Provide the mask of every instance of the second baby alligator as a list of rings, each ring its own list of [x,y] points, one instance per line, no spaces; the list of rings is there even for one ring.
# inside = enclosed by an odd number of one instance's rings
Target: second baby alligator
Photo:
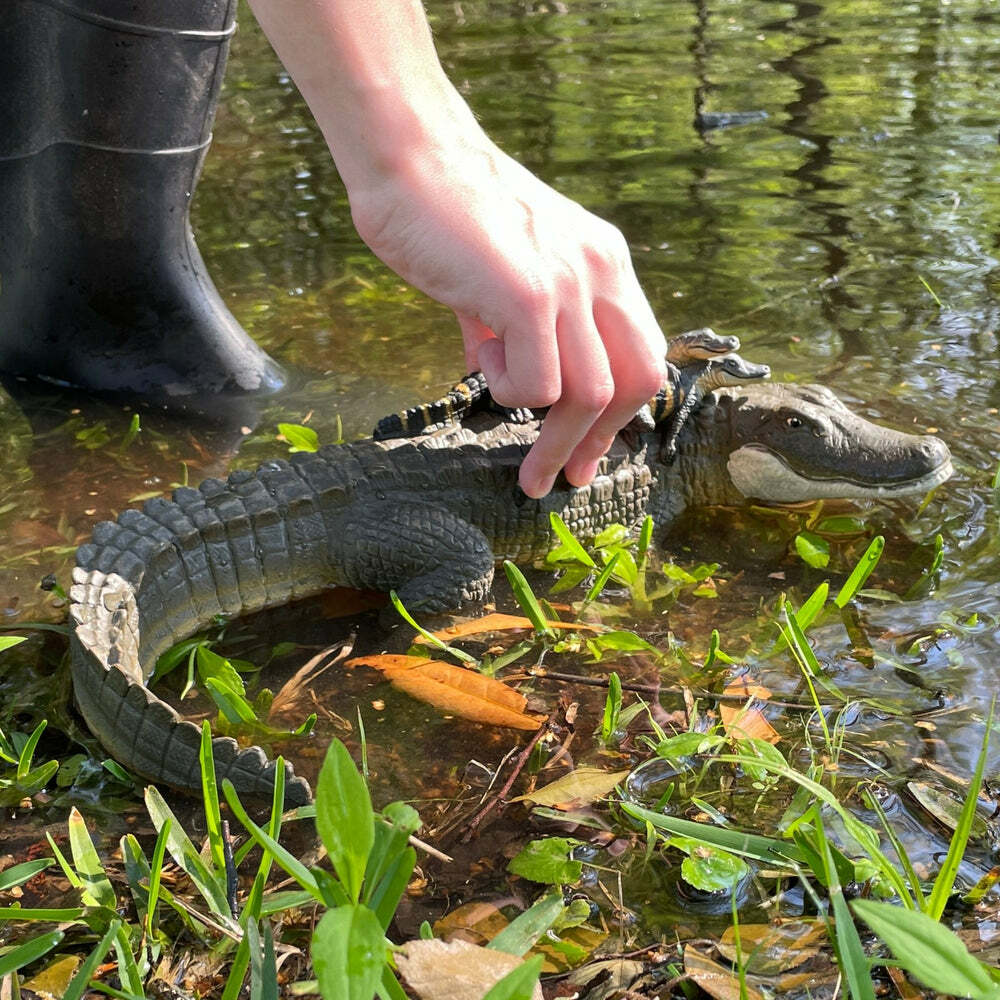
[[[79,548],[72,590],[72,674],[76,698],[88,725],[116,760],[147,779],[190,791],[200,788],[199,731],[145,686],[158,656],[173,644],[208,626],[218,616],[237,616],[313,594],[333,584],[396,591],[406,606],[424,611],[447,610],[486,598],[499,559],[527,562],[543,557],[552,545],[549,512],[555,512],[584,540],[615,521],[633,527],[650,514],[661,529],[694,505],[733,505],[752,499],[781,503],[827,498],[891,497],[925,492],[948,478],[952,471],[948,447],[936,437],[905,434],[874,424],[853,413],[823,386],[756,384],[709,392],[673,438],[672,462],[661,457],[665,429],[640,422],[618,437],[590,486],[572,487],[562,479],[542,500],[528,499],[517,486],[518,466],[538,434],[539,420],[511,422],[492,412],[471,414],[431,435],[330,446],[187,488],[95,526],[92,542]],[[240,794],[258,798],[272,794],[275,766],[257,746],[240,750],[232,739],[213,740],[217,777],[230,779]],[[310,800],[310,786],[286,764],[286,806]]]

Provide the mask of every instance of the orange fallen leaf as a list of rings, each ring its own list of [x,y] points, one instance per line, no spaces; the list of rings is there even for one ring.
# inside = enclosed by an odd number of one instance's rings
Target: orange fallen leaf
[[[394,687],[425,703],[462,718],[491,725],[530,730],[537,730],[544,719],[524,713],[526,699],[512,688],[494,679],[452,664],[418,657],[394,654],[358,657],[347,662],[347,666],[365,665],[380,670]]]
[[[771,691],[765,687],[749,682],[744,678],[738,678],[726,687],[724,694],[730,696],[743,696],[749,700],[745,705],[721,704],[719,710],[721,720],[727,735],[736,739],[757,738],[773,744],[779,743],[780,736],[758,709],[748,707],[751,699],[766,701],[771,695]]]
[[[433,633],[434,637],[446,642],[465,637],[491,632],[522,629],[529,630],[533,627],[531,621],[525,617],[498,613],[492,613],[481,618],[452,625]],[[547,626],[554,629],[602,632],[603,627],[579,622],[546,621]],[[423,635],[418,635],[414,640],[414,644],[425,644],[430,641]]]

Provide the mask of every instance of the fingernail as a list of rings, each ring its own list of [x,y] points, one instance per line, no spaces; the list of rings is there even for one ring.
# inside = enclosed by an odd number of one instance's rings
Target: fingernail
[[[521,483],[522,490],[531,498],[538,499],[546,495],[551,490],[554,483],[554,477],[550,476],[537,480],[523,480]]]
[[[567,470],[567,477],[574,486],[581,486],[589,484],[595,477],[597,473],[599,463],[599,459],[585,463],[572,471]]]

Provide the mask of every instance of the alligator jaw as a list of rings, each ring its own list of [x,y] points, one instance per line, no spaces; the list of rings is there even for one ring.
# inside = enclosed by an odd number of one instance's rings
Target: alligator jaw
[[[735,486],[745,497],[778,503],[787,503],[823,499],[860,499],[891,498],[915,494],[924,494],[947,480],[954,471],[947,448],[941,443],[939,462],[919,476],[893,481],[866,482],[836,474],[841,470],[831,470],[825,475],[802,474],[796,471],[780,456],[767,447],[755,444],[744,445],[730,454],[727,464],[729,474]]]

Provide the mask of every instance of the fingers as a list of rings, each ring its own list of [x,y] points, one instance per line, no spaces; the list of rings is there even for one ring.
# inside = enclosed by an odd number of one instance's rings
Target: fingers
[[[483,370],[495,399],[503,405],[551,407],[544,420],[537,440],[522,464],[519,480],[527,495],[538,498],[549,491],[562,468],[571,484],[584,485],[593,479],[600,459],[608,451],[617,433],[662,386],[665,373],[665,345],[661,331],[633,275],[633,285],[624,305],[604,299],[591,306],[590,296],[580,296],[551,324],[526,317],[501,338],[478,320],[460,316],[469,370]]]
[[[600,459],[610,447],[616,434],[661,387],[665,378],[665,347],[663,337],[644,299],[627,314],[614,303],[600,302],[594,307],[595,323],[607,353],[614,384],[614,395],[583,436],[564,465],[568,481],[576,485],[583,485],[593,479]],[[645,320],[640,328],[632,320],[632,316]]]
[[[549,406],[556,402],[564,391],[561,366],[562,350],[557,341],[556,324],[546,304],[515,311],[515,322],[497,338],[484,340],[478,346],[477,358],[495,400],[502,405],[540,408]]]
[[[541,497],[551,489],[554,480],[594,424],[614,399],[615,389],[606,351],[590,316],[577,309],[574,314],[561,317],[557,324],[556,337],[561,365],[561,394],[544,419],[538,438],[522,464],[519,476],[520,486],[531,497]]]
[[[555,478],[563,468],[570,483],[583,486],[594,478],[600,459],[609,449],[617,433],[662,386],[665,376],[665,345],[663,335],[630,269],[632,288],[612,300],[600,299],[592,307],[587,297],[559,315],[554,338],[558,363],[558,395],[545,418],[536,442],[522,464],[519,483],[528,496],[539,497],[550,491]],[[509,387],[512,399],[523,400],[524,393],[504,364],[513,355],[509,336],[505,342],[496,339],[480,344],[479,359],[491,388],[506,375],[504,391]],[[535,373],[536,387],[543,382],[540,362]],[[536,339],[526,334],[529,343]]]

